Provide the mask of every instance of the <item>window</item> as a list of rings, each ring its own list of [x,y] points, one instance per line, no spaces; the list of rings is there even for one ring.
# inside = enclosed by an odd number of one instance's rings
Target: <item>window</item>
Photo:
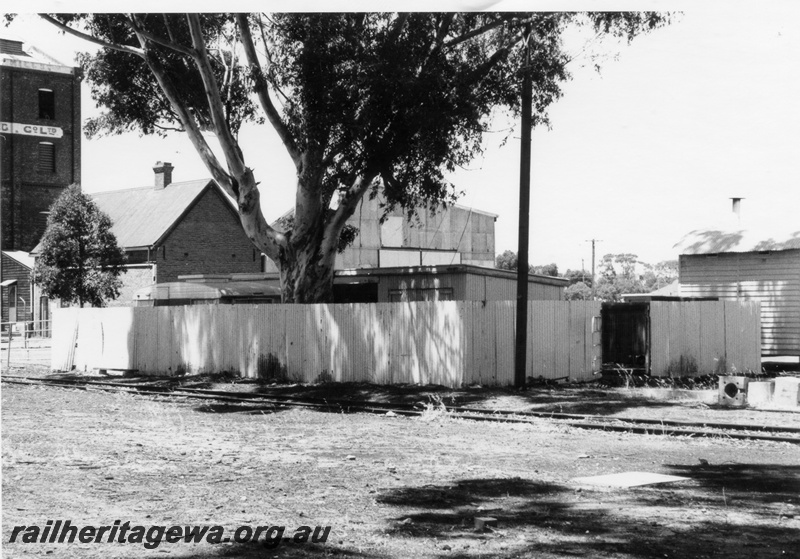
[[[18,318],[17,313],[17,284],[13,284],[8,286],[8,322],[16,322]]]
[[[54,92],[49,89],[38,89],[39,103],[39,118],[44,119],[51,120],[55,118],[55,107]]]
[[[403,217],[399,216],[389,216],[381,226],[381,245],[384,247],[403,247]]]
[[[40,142],[38,146],[38,156],[37,169],[41,172],[52,173],[56,171],[55,164],[55,145],[50,142]]]
[[[423,288],[395,289],[389,290],[389,302],[409,302],[432,301],[450,301],[454,300],[453,289],[448,287],[438,287],[436,288]]]
[[[128,264],[139,264],[148,262],[148,250],[131,250],[126,252]]]
[[[0,53],[4,54],[8,54],[20,56],[29,56],[23,51],[23,42],[7,39],[0,39]]]

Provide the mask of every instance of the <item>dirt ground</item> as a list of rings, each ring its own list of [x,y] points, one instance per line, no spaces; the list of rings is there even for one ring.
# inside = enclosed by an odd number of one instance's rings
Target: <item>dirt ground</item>
[[[704,558],[709,557],[800,558],[800,444],[585,431],[541,419],[530,425],[465,421],[451,417],[439,403],[510,409],[527,409],[800,426],[800,414],[718,409],[696,401],[655,401],[642,392],[581,389],[542,389],[520,394],[510,390],[449,390],[414,387],[379,388],[362,385],[268,386],[228,382],[195,382],[208,387],[310,396],[432,403],[421,417],[331,413],[294,409],[277,412],[240,405],[49,387],[2,384],[3,556],[8,557],[297,557],[600,558]],[[40,525],[58,518],[79,526],[112,525],[116,519],[134,525],[222,525],[230,535],[237,526],[285,526],[287,536],[300,526],[332,526],[326,543],[284,543],[270,550],[257,543],[162,543],[153,550],[136,543],[8,543],[14,526]],[[576,477],[620,472],[649,472],[686,477],[685,481],[623,489],[591,486],[574,481]],[[483,533],[474,532],[474,517],[495,517],[498,526]]]

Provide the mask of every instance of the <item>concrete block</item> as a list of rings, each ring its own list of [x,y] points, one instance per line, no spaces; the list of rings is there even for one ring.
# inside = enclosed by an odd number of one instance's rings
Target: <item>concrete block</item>
[[[481,532],[485,531],[489,527],[497,527],[497,519],[492,517],[474,517],[475,531]]]
[[[774,381],[752,381],[748,383],[747,394],[747,400],[749,405],[758,406],[758,405],[770,403],[772,400],[775,386]]]
[[[796,377],[779,377],[775,379],[775,385],[773,397],[773,403],[782,406],[796,406],[800,405],[800,378]]]
[[[744,407],[747,403],[747,396],[748,378],[739,376],[720,376],[719,381],[718,397],[720,405],[730,407]]]

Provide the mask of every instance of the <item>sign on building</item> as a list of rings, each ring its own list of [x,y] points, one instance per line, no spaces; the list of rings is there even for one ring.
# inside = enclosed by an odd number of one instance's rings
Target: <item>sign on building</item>
[[[60,127],[8,122],[0,122],[0,133],[7,133],[41,137],[60,138],[63,136],[63,131]]]

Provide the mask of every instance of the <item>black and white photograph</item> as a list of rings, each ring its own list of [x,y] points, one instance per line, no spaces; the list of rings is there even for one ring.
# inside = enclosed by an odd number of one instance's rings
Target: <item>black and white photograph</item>
[[[2,557],[191,558],[709,559],[713,558],[800,559],[800,5],[786,0],[405,2],[126,2],[10,0],[0,20],[0,414]]]

